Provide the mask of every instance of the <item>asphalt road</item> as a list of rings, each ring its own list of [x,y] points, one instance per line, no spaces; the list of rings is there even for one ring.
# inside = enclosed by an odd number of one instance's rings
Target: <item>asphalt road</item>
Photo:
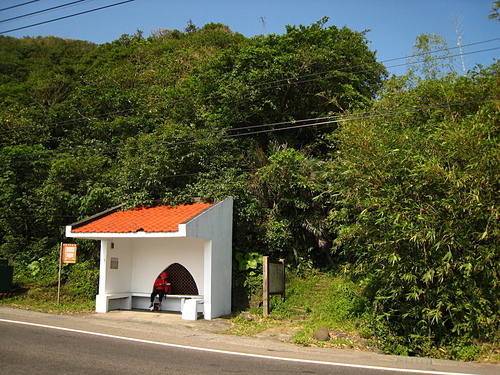
[[[0,375],[33,374],[187,374],[223,374],[227,373],[248,374],[396,374],[478,374],[491,375],[500,373],[500,366],[471,364],[415,358],[386,356],[370,353],[320,348],[303,348],[270,339],[244,338],[221,334],[230,324],[222,320],[189,322],[181,320],[179,315],[121,311],[104,314],[65,316],[37,313],[0,307]]]
[[[30,326],[15,326],[3,323],[0,327],[2,337],[1,364],[1,374],[82,374],[99,374],[104,375],[127,374],[218,374],[231,373],[246,374],[287,373],[331,374],[331,369],[318,364],[311,364],[280,362],[268,359],[258,359],[250,357],[238,357],[228,354],[198,351],[194,352],[190,350],[176,347],[163,347],[150,344],[105,337],[99,337],[71,332],[63,332],[50,329]],[[351,374],[347,369],[341,369],[337,374]]]

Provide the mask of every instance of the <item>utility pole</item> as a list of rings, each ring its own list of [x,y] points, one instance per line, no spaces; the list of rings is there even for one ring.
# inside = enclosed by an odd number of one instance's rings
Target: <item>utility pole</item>
[[[267,24],[266,17],[262,17],[261,15],[260,20],[260,21],[262,25],[264,33],[264,35],[267,35]]]
[[[459,48],[461,67],[464,75],[466,75],[467,71],[466,70],[465,62],[462,45],[462,40],[463,36],[462,31],[462,23],[463,17],[461,16],[459,17],[455,15],[453,15],[453,20],[455,27],[455,33],[457,37],[457,44]]]

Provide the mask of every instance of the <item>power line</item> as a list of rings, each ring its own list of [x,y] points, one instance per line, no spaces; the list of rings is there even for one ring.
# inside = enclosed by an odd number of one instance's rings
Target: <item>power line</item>
[[[365,73],[371,71],[379,70],[382,68],[387,69],[409,65],[419,64],[419,61],[411,62],[407,61],[404,63],[386,66],[378,66],[374,68],[367,68],[360,70],[353,70],[357,68],[363,68],[371,63],[353,66],[348,68],[332,69],[327,71],[312,73],[295,77],[290,77],[278,80],[266,82],[259,84],[243,86],[241,91],[247,89],[263,87],[269,89],[312,82],[319,80],[324,80],[337,78],[340,73],[355,74]],[[447,48],[439,50],[431,51],[412,55],[385,60],[378,62],[376,61],[372,64],[381,64],[392,61],[427,55],[448,50]],[[485,52],[500,49],[500,47],[494,47],[492,48],[464,53],[460,52],[459,54],[448,56],[440,56],[434,58],[438,59],[445,59],[460,56]],[[237,88],[229,88],[219,92],[215,92],[208,97],[212,99],[234,90]],[[471,43],[466,45],[462,45],[462,47],[475,45],[500,40],[500,38],[489,39],[489,40]],[[316,78],[304,79],[308,77],[314,77]],[[451,49],[455,49],[459,47],[452,47]],[[325,76],[328,74],[333,74],[330,76]]]
[[[379,113],[375,111],[369,112],[363,112],[350,115],[355,117],[318,122],[296,126],[291,126],[286,128],[272,129],[268,130],[269,132],[274,131],[287,130],[301,127],[325,125],[337,122],[338,123],[348,121],[361,120],[373,118],[391,116],[395,115],[422,111],[477,103],[496,100],[500,100],[500,98],[486,98],[482,99],[442,104],[434,106],[429,106],[417,108],[412,107],[396,111]],[[259,169],[255,167],[247,168],[226,168],[226,169],[186,173],[171,174],[158,176],[158,178],[166,179],[171,178],[190,177],[209,174],[232,173],[238,173],[251,172]],[[67,186],[83,184],[87,184],[93,180],[88,180],[81,181],[74,181],[61,183],[57,182],[43,181],[43,186],[56,186],[60,185]],[[191,143],[209,140],[211,138],[207,138],[202,140],[193,140],[141,147],[136,149],[142,149],[167,145],[174,145],[182,143]],[[244,134],[234,135],[234,137],[241,136],[245,136],[264,132],[264,130],[250,134]],[[33,184],[31,186],[26,184],[25,188],[39,187],[41,184]],[[15,162],[9,164],[20,164],[29,162],[28,160]],[[304,122],[310,120],[320,120],[319,119],[305,119],[300,121]],[[333,117],[348,117],[348,115],[332,116]],[[294,167],[288,164],[287,168]],[[53,158],[49,160],[56,160],[59,158]],[[218,139],[215,136],[211,139]],[[264,124],[257,126],[266,126]],[[217,137],[220,139],[225,137]]]
[[[295,84],[300,83],[311,82],[316,80],[333,78],[335,77],[323,77],[323,75],[340,72],[344,72],[352,74],[356,74],[381,69],[378,67],[376,68],[371,68],[359,71],[346,71],[346,69],[332,69],[327,71],[312,73],[296,77],[290,77],[274,81],[266,82],[252,86],[253,87],[262,87],[260,86],[271,88],[283,86],[291,84],[290,82]],[[401,57],[384,60],[373,63],[384,64],[388,62],[411,58],[414,57],[418,57],[459,48],[460,47],[453,47]],[[434,58],[438,59],[445,59],[470,54],[480,53],[500,49],[500,47],[494,47],[492,48],[469,52],[465,53],[461,52],[457,54],[449,56],[440,56]],[[462,45],[461,48],[500,40],[500,37],[488,40]],[[421,62],[416,61],[414,62],[407,62],[400,64],[384,66],[386,69],[408,65],[418,64]],[[310,76],[322,76],[320,77],[297,81],[297,79],[305,78]],[[367,64],[350,67],[350,69],[365,67]],[[273,85],[273,83],[284,82],[283,84]]]
[[[500,37],[487,40],[464,44],[459,47],[442,48],[442,49],[419,53],[411,55],[383,60],[379,62],[374,62],[377,63],[384,64],[389,62],[416,57],[424,56],[436,53],[443,52],[460,48],[468,47],[480,44],[488,43],[500,40]],[[332,69],[327,71],[311,73],[297,77],[290,77],[279,80],[269,82],[265,82],[254,87],[258,87],[264,85],[268,85],[277,82],[287,81],[291,81],[300,78],[304,78],[310,76],[323,75],[334,72],[336,72],[340,69]],[[411,65],[419,62],[414,62],[410,63],[406,62],[407,63],[390,66],[388,66],[385,68],[398,67],[404,65]],[[460,54],[456,55],[448,56],[441,58],[446,58],[459,56]],[[364,65],[359,65],[351,67],[354,68],[362,67]],[[469,54],[474,53],[479,53],[477,52],[469,52]],[[479,51],[480,52],[488,51],[489,50]],[[435,57],[438,59],[441,57]]]
[[[25,5],[26,5],[40,1],[41,0],[32,0],[34,1],[30,1],[16,5],[15,5],[0,9],[0,11],[3,11],[12,9],[24,6]]]
[[[336,76],[326,77],[320,77],[308,79],[300,79],[318,75],[331,73],[346,72],[345,69],[332,69],[332,70],[304,75],[293,78],[271,81],[260,84],[252,85],[248,85],[243,88],[247,89],[256,88],[268,85],[268,88],[272,88],[294,84],[300,84],[322,79],[332,79]],[[89,121],[102,119],[116,114],[125,114],[129,112],[133,112],[144,109],[142,106],[133,108],[104,113],[87,117],[82,115],[83,118],[59,121],[56,123],[48,124],[44,125],[53,127],[76,123],[85,120]],[[438,51],[432,51],[424,53],[390,59],[379,62],[373,62],[375,64],[404,59],[417,56],[422,56],[428,54],[435,53]],[[500,49],[500,47],[494,47],[492,48],[486,49],[453,55],[451,57],[480,53]],[[495,38],[490,40],[480,41],[461,46],[470,46],[500,40],[500,38]],[[414,62],[410,63],[406,62],[405,63],[387,66],[384,68],[390,68],[416,64],[419,62]],[[377,67],[363,70],[353,71],[346,71],[350,74],[358,74],[379,68]],[[222,93],[215,93],[210,96],[211,99],[222,95]],[[9,133],[9,130],[0,131],[0,134],[4,134]],[[227,89],[223,92],[227,92],[237,89],[235,88],[231,89]],[[30,127],[35,128],[38,125],[27,126]],[[280,84],[276,84],[277,83],[286,81],[286,83]],[[444,58],[448,58],[451,56],[441,57]],[[359,66],[355,66],[350,69],[358,67]],[[289,82],[292,80],[297,80],[293,82]]]
[[[135,1],[136,0],[126,0],[120,2],[89,10],[65,16],[60,17],[45,21],[33,24],[26,26],[20,27],[5,31],[0,32],[0,34],[5,34],[11,32],[20,30],[37,26],[69,18],[89,13],[109,8],[127,3]]]
[[[243,88],[248,89],[268,86],[268,88],[271,88],[294,84],[300,84],[322,79],[332,79],[336,77],[335,75],[328,77],[320,77],[308,79],[303,78],[325,75],[331,73],[345,72],[351,74],[358,74],[373,70],[378,70],[380,67],[355,71],[351,70],[358,67],[366,66],[367,64],[350,67],[350,72],[345,69],[333,69],[326,71],[307,74],[296,77],[266,82],[259,84],[251,85],[247,85]],[[373,64],[382,64],[390,61],[394,61],[441,52],[448,50],[459,48],[460,47],[452,47],[406,56],[389,59],[378,62],[373,62]],[[131,112],[142,109],[141,106],[136,108],[126,109],[92,116],[86,118],[88,121],[105,117],[110,115]],[[500,49],[500,47],[468,52],[450,56],[436,57],[437,59],[454,57],[478,53]],[[71,120],[65,120],[50,124],[44,126],[60,126],[78,122],[83,120],[81,119],[73,119]],[[488,40],[480,41],[466,44],[461,46],[461,48],[500,40],[500,38],[494,38]],[[418,64],[418,62],[407,62],[400,64],[387,66],[383,68],[390,68],[414,64]],[[123,2],[110,5],[101,8],[93,9],[96,10],[136,0],[128,0]],[[222,92],[211,94],[210,99],[222,95]],[[71,4],[87,0],[80,0],[65,5]],[[226,89],[225,92],[235,90],[236,88],[231,89]],[[8,133],[9,131],[0,131],[0,134]],[[286,82],[281,84],[278,82]],[[32,127],[38,126],[34,124]]]
[[[155,138],[154,141],[172,139],[174,142],[164,142],[146,146],[123,148],[134,143],[146,142],[150,140],[135,140],[123,143],[91,147],[46,151],[45,154],[57,154],[66,153],[74,151],[93,151],[100,150],[99,154],[105,154],[114,153],[122,151],[131,151],[168,146],[174,146],[184,144],[236,138],[260,134],[318,126],[330,125],[335,123],[391,116],[401,114],[419,112],[435,109],[447,108],[496,100],[500,100],[500,98],[484,98],[480,99],[441,104],[416,108],[412,107],[390,112],[380,112],[374,111],[323,117],[290,121],[268,124],[262,124],[238,128],[207,131],[192,133],[189,135],[208,135],[204,138],[174,141],[180,137]],[[214,134],[243,130],[253,130],[249,132],[216,136],[210,136],[210,134]],[[41,161],[40,157],[39,158],[21,160],[9,164],[21,164],[36,161]],[[256,130],[260,128],[268,128],[277,125],[289,125],[275,128]],[[55,160],[59,158],[49,156],[48,160]],[[105,148],[116,147],[113,149],[107,149]],[[90,155],[81,155],[85,157]]]
[[[87,120],[96,119],[107,117],[110,115],[131,112],[142,109],[144,109],[141,107],[126,109],[92,116],[92,118],[87,118]],[[270,88],[283,86],[285,84],[281,84],[270,86],[275,83],[281,82],[284,80],[278,80],[276,81],[272,81],[262,84],[251,86],[247,86],[247,90],[253,87],[258,87],[267,84]],[[80,121],[83,119],[76,119],[72,120],[67,120],[58,122],[54,124],[50,124],[47,126],[58,126],[75,123]],[[339,71],[339,69],[332,69],[332,70],[324,72],[309,74],[302,76],[296,77],[296,79],[303,77],[307,77],[315,75],[330,73]],[[496,47],[487,49],[465,53],[466,54],[473,54],[500,49],[500,47]],[[472,43],[465,46],[475,45],[500,40],[500,38],[489,39],[489,40]],[[319,78],[305,79],[293,82],[295,84],[306,83],[323,78]],[[349,74],[357,74],[372,70],[371,68],[359,71],[350,71]],[[409,57],[400,57],[382,61],[381,63],[389,61],[394,61]],[[405,63],[391,66],[387,68],[394,67],[414,64],[416,63]],[[331,79],[336,78],[333,76],[324,78],[322,79]],[[1,134],[8,133],[8,130],[0,133]],[[213,99],[214,95],[210,96],[206,96]],[[287,82],[286,85],[291,85],[292,83]],[[432,51],[427,53],[434,53],[437,51]],[[345,69],[340,69],[340,71],[345,71]],[[220,92],[219,94],[214,96],[222,95]],[[424,55],[423,53],[418,55]]]
[[[349,121],[362,120],[373,118],[390,116],[421,111],[459,106],[496,100],[500,100],[500,98],[486,98],[482,99],[442,104],[434,106],[429,106],[417,108],[412,107],[403,109],[398,111],[386,112],[375,112],[377,111],[356,113],[351,115],[355,117],[318,122],[283,128],[267,130],[268,132],[293,129],[303,127],[324,125]],[[216,173],[241,173],[255,171],[259,168],[251,167],[249,168],[232,168],[215,171],[207,171],[187,173],[172,174],[157,176],[164,179],[170,178],[191,177],[205,174]],[[200,140],[190,140],[179,142],[134,148],[134,150],[156,147],[160,147],[166,145],[176,145],[182,143],[190,143],[226,138],[224,136],[220,137],[208,138]],[[91,182],[91,180],[67,182],[62,183],[46,181],[43,182],[44,185],[53,186],[59,185],[68,186]],[[261,133],[266,131],[259,131],[251,133],[233,135],[233,137],[246,136]],[[21,164],[29,161],[20,161],[9,164]],[[338,116],[332,116],[332,118],[337,117],[348,117],[348,115],[342,115]],[[319,119],[306,119],[300,121],[304,122],[310,120],[320,120]],[[32,187],[38,187],[40,184],[33,184]],[[49,160],[55,160],[58,158],[53,158]],[[265,126],[264,124],[257,126]],[[326,116],[324,119],[328,119]],[[231,137],[229,134],[227,137]],[[289,165],[288,167],[293,167]]]
[[[15,20],[20,19],[38,14],[44,13],[47,12],[65,7],[79,3],[83,2],[88,0],[78,0],[72,2],[60,5],[45,9],[33,12],[18,16],[9,18],[4,20],[0,20],[0,23],[2,23]]]

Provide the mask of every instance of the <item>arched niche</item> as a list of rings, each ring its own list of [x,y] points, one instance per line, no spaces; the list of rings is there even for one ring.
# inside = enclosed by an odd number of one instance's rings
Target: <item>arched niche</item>
[[[171,294],[178,295],[198,295],[198,288],[194,279],[190,272],[182,265],[178,263],[173,263],[161,272],[166,272],[168,275],[168,281],[170,282],[172,290]]]

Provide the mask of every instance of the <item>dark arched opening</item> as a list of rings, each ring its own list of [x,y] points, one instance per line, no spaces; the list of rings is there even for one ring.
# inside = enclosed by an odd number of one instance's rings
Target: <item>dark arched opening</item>
[[[178,295],[198,295],[198,289],[195,281],[193,277],[189,271],[182,265],[178,263],[173,263],[164,270],[168,275],[168,281],[170,282],[172,291],[171,294]]]

